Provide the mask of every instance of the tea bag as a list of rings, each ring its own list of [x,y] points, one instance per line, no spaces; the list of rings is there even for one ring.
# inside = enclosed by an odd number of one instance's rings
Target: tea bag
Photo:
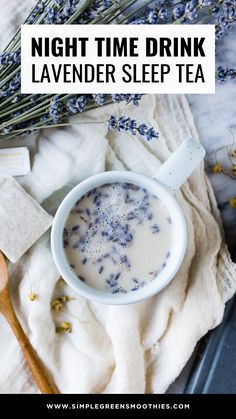
[[[15,262],[23,255],[52,224],[53,217],[48,214],[39,204],[30,197],[14,178],[7,176],[0,176],[0,249],[7,257],[10,261]]]

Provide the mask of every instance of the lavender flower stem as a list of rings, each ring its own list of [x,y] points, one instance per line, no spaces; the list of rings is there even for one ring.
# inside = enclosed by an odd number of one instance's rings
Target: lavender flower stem
[[[154,138],[158,138],[159,134],[153,128],[149,128],[144,124],[138,125],[135,120],[130,120],[130,118],[120,117],[118,119],[114,119],[115,117],[111,116],[108,121],[96,121],[72,122],[55,124],[51,125],[35,124],[34,126],[16,130],[11,131],[10,135],[6,134],[7,139],[13,138],[16,134],[23,133],[26,131],[33,131],[38,128],[43,129],[60,127],[71,126],[75,125],[106,124],[108,131],[115,130],[122,131],[120,130],[126,131],[134,135],[138,132],[140,135],[145,137],[149,141]]]
[[[105,24],[108,24],[112,22],[115,19],[124,13],[125,11],[126,10],[131,7],[134,3],[136,3],[137,0],[131,0],[131,2],[127,2],[126,5],[126,7],[118,8],[117,12],[110,17],[110,14],[107,18],[106,21],[102,22]],[[120,23],[119,21],[118,23]]]
[[[20,117],[16,117],[11,119],[11,124],[14,124],[22,122],[28,119],[31,119],[32,116],[34,116],[40,111],[44,110],[49,105],[50,101],[50,99],[48,99],[46,100],[40,104],[35,106],[33,111],[31,112],[27,111],[20,115]],[[0,129],[2,129],[7,126],[9,125],[9,121],[6,121],[6,122],[0,125]],[[4,116],[4,114],[1,115]]]
[[[72,123],[74,122],[69,123],[65,123],[49,125],[45,125],[37,124],[32,127],[28,127],[23,129],[15,130],[11,131],[10,136],[7,136],[7,133],[6,135],[8,140],[15,137],[17,135],[15,134],[23,133],[27,131],[35,131],[35,129],[42,129],[55,128],[68,126],[79,125],[101,124],[105,124],[108,122],[106,121],[99,121],[95,122],[88,121],[90,122],[86,122]],[[3,140],[0,140],[0,143],[4,141],[5,141],[5,139],[1,139]],[[52,117],[51,120],[52,122]]]
[[[41,129],[53,128],[69,126],[78,125],[82,125],[99,124],[105,124],[108,122],[106,121],[87,121],[85,122],[72,122],[64,123],[49,125],[41,125],[40,128]],[[35,127],[32,127],[32,131],[34,128]],[[21,131],[20,129],[18,132]],[[16,130],[15,132],[17,132]]]
[[[91,24],[104,23],[103,20],[108,16],[113,15],[116,11],[121,9],[122,8],[127,4],[131,2],[131,0],[125,0],[124,2],[119,5],[114,5],[114,4],[105,12],[100,16],[92,21]]]
[[[18,95],[19,95],[19,92],[17,92],[15,93],[9,97],[7,97],[4,101],[0,103],[0,109],[6,105],[6,104],[10,102]],[[31,97],[35,95],[30,95]]]
[[[18,67],[8,75],[5,79],[0,82],[0,88],[1,88],[10,80],[16,75],[19,70],[19,67]]]
[[[66,24],[70,24],[74,22],[83,12],[92,2],[92,0],[85,0],[85,3],[80,7],[79,8],[65,23]]]
[[[128,21],[134,14],[138,14],[139,12],[150,4],[153,3],[153,0],[148,0],[150,1],[145,2],[145,4],[144,4],[137,9],[136,8],[134,13],[134,11],[131,12],[118,22],[120,23],[118,24],[122,24]]]
[[[1,79],[5,78],[9,75],[10,75],[12,79],[12,71],[15,70],[16,67],[13,65],[9,66],[3,67],[1,71],[0,72],[0,77]],[[18,72],[20,70],[20,66],[17,65]]]
[[[25,108],[25,103],[27,103],[29,99],[34,97],[35,95],[33,94],[29,96],[28,96],[20,101],[20,104],[13,105],[10,107],[8,107],[8,111],[2,114],[0,110],[0,119],[12,113]],[[47,96],[45,93],[44,98],[44,99],[48,98],[52,98],[54,96],[49,94]],[[35,100],[35,104],[36,103],[40,100],[42,100],[42,98],[40,96],[39,98]],[[22,117],[25,114],[21,114]],[[27,111],[29,116],[30,113]],[[12,97],[8,98],[11,99],[12,99]],[[16,95],[18,94],[17,92]]]

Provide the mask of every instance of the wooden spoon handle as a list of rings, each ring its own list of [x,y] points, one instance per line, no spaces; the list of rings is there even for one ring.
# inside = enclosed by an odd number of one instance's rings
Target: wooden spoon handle
[[[8,293],[8,290],[6,290],[5,297],[5,302],[7,299],[7,304],[3,305],[6,307],[1,307],[2,314],[4,315],[15,335],[19,343],[24,354],[26,360],[29,366],[35,381],[40,389],[41,393],[48,394],[58,394],[59,392],[52,380],[49,377],[47,372],[45,368],[31,344],[24,332],[17,318]]]

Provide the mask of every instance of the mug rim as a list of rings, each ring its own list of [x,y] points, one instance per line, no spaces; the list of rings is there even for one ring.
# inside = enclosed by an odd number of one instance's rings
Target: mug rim
[[[183,261],[187,245],[187,231],[186,224],[183,212],[175,197],[161,184],[156,179],[130,171],[107,171],[91,176],[78,184],[65,196],[58,209],[54,218],[51,233],[51,248],[54,261],[59,272],[65,281],[78,293],[82,296],[90,300],[105,304],[114,305],[132,304],[150,297],[158,293],[170,283],[179,269]],[[166,267],[158,276],[143,287],[138,290],[121,294],[113,294],[95,289],[82,282],[71,269],[65,255],[63,244],[63,230],[70,211],[78,200],[90,190],[103,184],[119,182],[133,183],[144,187],[151,192],[157,195],[160,200],[166,205],[168,213],[173,221],[173,227],[175,230],[172,235],[171,254]]]

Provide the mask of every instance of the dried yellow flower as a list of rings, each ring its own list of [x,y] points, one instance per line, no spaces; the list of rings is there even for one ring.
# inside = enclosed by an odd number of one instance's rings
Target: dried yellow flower
[[[65,285],[66,284],[63,278],[61,276],[58,281],[56,286],[58,289],[62,289]]]
[[[59,300],[62,302],[67,302],[72,300],[75,299],[69,296],[65,295],[60,297],[59,296]]]
[[[59,323],[56,327],[56,333],[62,333],[60,334],[71,333],[72,331],[72,324],[69,322],[63,322]]]
[[[232,172],[235,176],[236,174],[236,164],[233,164],[232,167]]]
[[[63,309],[63,303],[58,299],[54,299],[53,301],[52,299],[51,306],[51,310],[60,311]]]
[[[62,311],[66,302],[73,300],[73,298],[66,295],[61,296],[51,301],[51,309],[57,311]]]
[[[219,163],[215,164],[212,168],[212,172],[216,174],[218,173],[222,173],[223,172],[223,168],[221,164]]]
[[[230,205],[232,208],[236,208],[236,196],[232,197],[231,197],[229,201]]]
[[[38,297],[38,295],[34,293],[30,292],[32,293],[28,294],[28,296],[27,296],[29,301],[35,301]]]
[[[236,158],[236,150],[234,150],[230,152],[230,156],[234,158]]]

